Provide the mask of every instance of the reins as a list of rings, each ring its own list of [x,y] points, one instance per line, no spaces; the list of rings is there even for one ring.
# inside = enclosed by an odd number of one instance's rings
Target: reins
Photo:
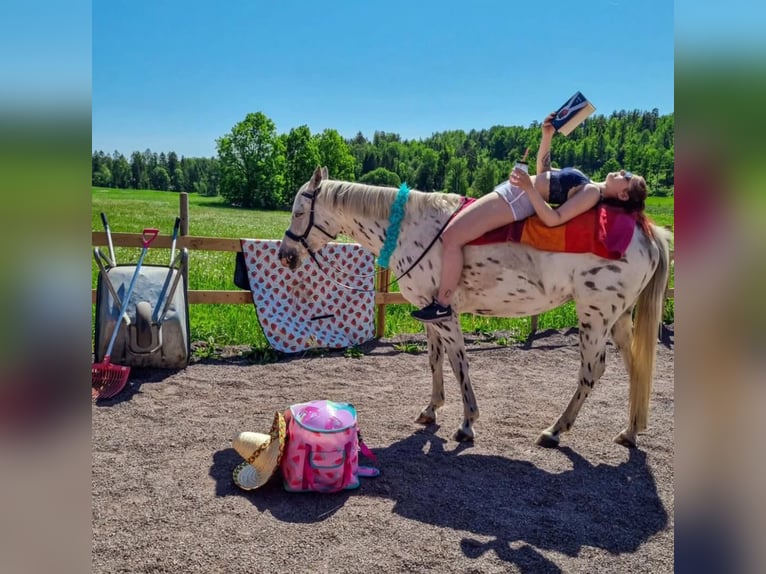
[[[375,292],[375,289],[364,289],[348,286],[334,279],[324,268],[317,257],[321,253],[312,251],[306,240],[313,227],[315,227],[325,235],[333,240],[337,239],[337,235],[333,236],[319,225],[314,223],[314,217],[315,201],[321,189],[321,185],[312,193],[305,192],[301,194],[312,200],[307,228],[300,237],[288,230],[284,233],[288,238],[301,243],[320,270],[331,283],[348,290],[359,292]],[[414,268],[426,255],[441,236],[449,223],[465,204],[467,198],[463,197],[458,205],[421,254],[403,273],[391,280],[385,287],[389,287],[402,278],[409,274]],[[365,275],[355,275],[336,268],[323,256],[328,265],[337,273],[349,276],[366,278],[379,275],[380,271]]]

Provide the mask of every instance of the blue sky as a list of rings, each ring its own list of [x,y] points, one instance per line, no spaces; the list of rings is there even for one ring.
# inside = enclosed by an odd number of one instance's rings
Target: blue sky
[[[436,131],[482,129],[497,125],[526,125],[543,117],[580,89],[603,115],[622,109],[673,111],[674,36],[673,3],[668,0],[607,0],[512,2],[505,0],[386,0],[280,1],[242,0],[183,2],[176,0],[94,0],[92,24],[92,148],[106,152],[171,151],[189,157],[216,155],[215,141],[251,112],[261,111],[275,122],[278,134],[306,124],[314,134],[331,127],[347,138],[361,132],[370,139],[376,130],[398,133],[405,139],[426,138]]]

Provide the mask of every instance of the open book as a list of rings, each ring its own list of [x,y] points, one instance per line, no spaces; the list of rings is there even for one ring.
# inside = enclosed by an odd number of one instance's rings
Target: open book
[[[556,130],[564,135],[568,135],[588,117],[595,111],[595,108],[579,90],[563,105],[557,110],[553,119],[552,123]]]

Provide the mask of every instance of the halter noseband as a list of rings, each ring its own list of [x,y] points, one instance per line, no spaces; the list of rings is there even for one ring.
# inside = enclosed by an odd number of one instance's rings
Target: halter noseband
[[[321,185],[312,193],[306,192],[302,192],[301,195],[310,199],[311,199],[311,204],[308,224],[303,234],[299,236],[291,232],[290,229],[286,230],[285,235],[292,240],[301,243],[311,256],[315,260],[315,254],[306,241],[312,229],[315,227],[331,240],[337,239],[337,235],[332,235],[321,226],[314,223],[315,207],[315,202],[318,195],[321,190]]]

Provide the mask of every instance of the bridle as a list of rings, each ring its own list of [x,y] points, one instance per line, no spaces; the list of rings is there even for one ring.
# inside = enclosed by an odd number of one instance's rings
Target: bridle
[[[337,239],[337,235],[332,235],[321,226],[314,223],[315,207],[316,198],[321,190],[321,183],[314,191],[313,193],[305,192],[300,193],[302,196],[311,199],[311,205],[309,213],[309,219],[308,224],[303,234],[299,236],[291,232],[289,228],[286,230],[285,235],[292,240],[300,243],[308,252],[312,258],[316,261],[315,257],[315,253],[309,246],[306,240],[310,234],[311,230],[315,227],[331,240]]]
[[[332,235],[320,225],[314,222],[316,200],[321,188],[321,184],[312,192],[302,192],[301,196],[311,199],[308,224],[302,235],[297,235],[288,228],[285,233],[286,237],[301,244],[307,251],[311,258],[326,278],[336,285],[345,289],[353,291],[374,293],[376,289],[361,289],[342,284],[329,275],[317,258],[318,252],[313,251],[308,244],[307,239],[314,226],[327,237],[332,240],[336,240],[338,235]],[[441,236],[449,223],[465,204],[466,198],[462,198],[458,206],[421,254],[408,268],[405,272],[391,280],[387,286],[390,286],[409,273],[425,256]],[[334,267],[328,262],[333,270],[347,276],[351,274]],[[369,275],[355,275],[364,278],[379,275],[380,271]]]

